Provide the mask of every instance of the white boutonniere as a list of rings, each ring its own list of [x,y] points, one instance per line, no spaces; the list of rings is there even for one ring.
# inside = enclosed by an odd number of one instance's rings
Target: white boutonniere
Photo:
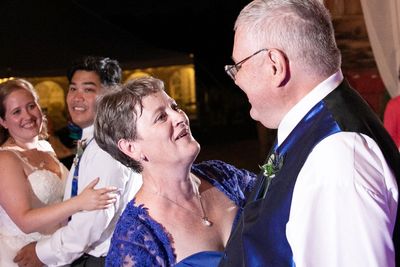
[[[87,145],[86,140],[86,139],[82,140],[77,141],[77,147],[76,154],[74,160],[75,167],[77,165],[79,160],[83,153]]]
[[[266,178],[266,183],[262,195],[264,199],[272,180],[280,170],[282,168],[284,160],[284,156],[280,155],[276,153],[272,153],[265,164],[261,166],[259,166],[263,173],[263,174]]]
[[[262,171],[263,171],[263,175],[268,178],[274,178],[275,176],[283,166],[283,156],[279,156],[277,153],[272,153],[265,164],[261,166],[259,166]]]

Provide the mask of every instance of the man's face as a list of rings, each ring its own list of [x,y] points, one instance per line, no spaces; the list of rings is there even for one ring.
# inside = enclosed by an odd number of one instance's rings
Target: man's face
[[[75,124],[82,128],[88,127],[94,123],[95,114],[96,110],[96,97],[102,93],[102,87],[99,76],[95,72],[79,70],[74,73],[74,74],[71,80],[66,100],[68,106],[68,110],[72,120]]]
[[[277,128],[277,122],[276,113],[279,99],[271,83],[271,79],[272,75],[271,70],[271,63],[268,59],[268,51],[262,51],[245,62],[237,73],[235,79],[236,86],[239,86],[246,95],[251,106],[250,114],[253,119],[259,121],[268,128]],[[235,63],[239,62],[245,58],[253,54],[260,49],[268,48],[270,47],[260,47],[255,44],[254,38],[244,30],[239,27],[235,33],[234,45],[233,50],[232,57]]]

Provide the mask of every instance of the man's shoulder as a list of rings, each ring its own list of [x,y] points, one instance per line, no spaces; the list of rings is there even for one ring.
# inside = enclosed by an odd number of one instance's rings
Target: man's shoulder
[[[95,140],[92,140],[85,149],[83,156],[85,157],[89,157],[95,159],[104,159],[116,161],[110,154],[101,148],[99,146]]]
[[[80,165],[83,165],[79,168],[91,168],[104,169],[105,167],[108,169],[119,169],[125,172],[128,167],[127,167],[112,157],[110,154],[99,147],[94,139],[86,148],[82,156]]]

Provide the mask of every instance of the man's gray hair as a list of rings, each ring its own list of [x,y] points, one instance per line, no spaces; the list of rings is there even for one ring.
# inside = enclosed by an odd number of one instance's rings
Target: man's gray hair
[[[234,30],[242,28],[252,36],[260,49],[265,48],[275,48],[284,52],[287,56],[289,60],[297,61],[309,73],[325,76],[329,76],[338,70],[341,64],[341,56],[335,40],[333,27],[330,15],[328,11],[320,1],[316,0],[255,0],[246,6],[241,12],[236,20]]]

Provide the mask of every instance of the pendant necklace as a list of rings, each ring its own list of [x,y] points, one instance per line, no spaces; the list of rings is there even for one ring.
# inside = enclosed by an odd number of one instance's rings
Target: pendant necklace
[[[177,206],[191,213],[196,215],[197,217],[201,217],[202,224],[207,227],[211,227],[213,224],[213,222],[208,219],[206,212],[203,205],[202,198],[200,194],[196,194],[196,197],[199,201],[202,212],[202,216],[201,216],[192,210],[189,209],[183,206],[167,197],[163,195],[152,192],[150,193],[152,193],[167,200]]]
[[[209,220],[206,214],[205,210],[203,206],[202,199],[201,195],[197,195],[198,200],[199,200],[203,216],[202,217],[202,222],[204,226],[211,227],[213,223]]]

